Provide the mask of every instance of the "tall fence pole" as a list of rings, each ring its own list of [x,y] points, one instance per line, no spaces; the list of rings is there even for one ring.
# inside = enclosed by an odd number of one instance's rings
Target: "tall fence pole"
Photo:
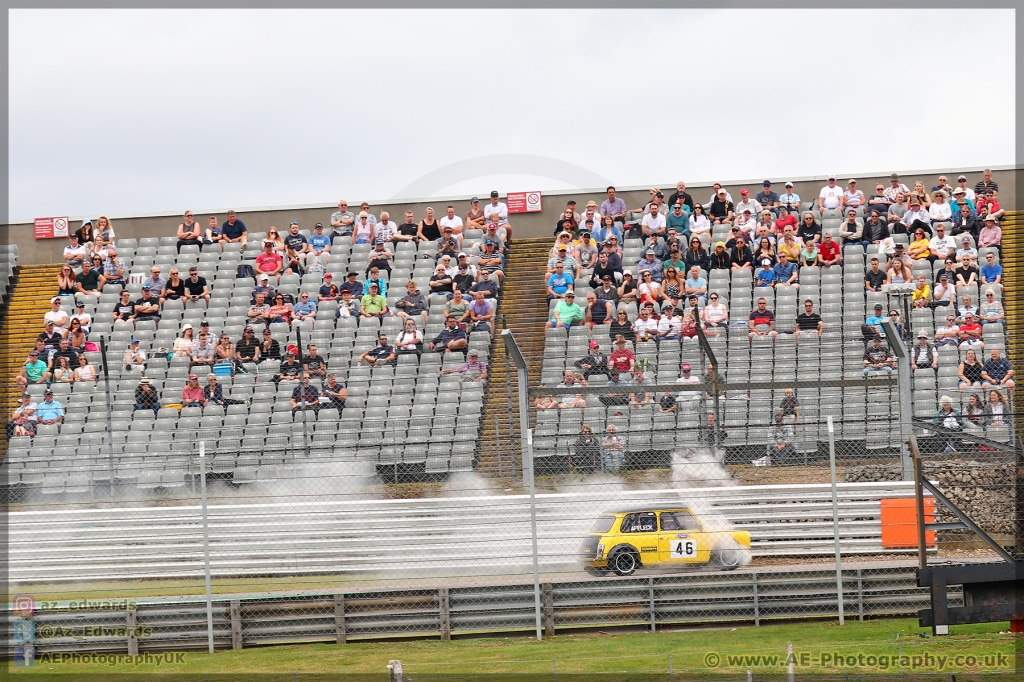
[[[206,605],[208,652],[214,653],[213,616],[212,611],[211,577],[207,503],[207,488],[205,474],[205,441],[199,441],[199,462],[201,490],[202,527],[203,539]]]
[[[309,445],[307,421],[307,412],[308,406],[306,400],[305,381],[308,377],[307,370],[307,366],[303,361],[304,359],[300,327],[296,327],[297,356],[300,364],[300,405],[302,409],[302,422],[303,448],[304,456],[307,462],[309,458]],[[293,467],[296,464],[293,455],[292,460]]]
[[[99,344],[101,355],[102,367],[104,375],[105,391],[107,406],[106,412],[107,428],[108,463],[109,475],[110,478],[109,487],[110,498],[112,503],[116,503],[114,457],[113,448],[112,409],[109,370],[107,358],[107,350],[105,344],[105,337],[100,337]]]
[[[913,480],[913,466],[907,442],[912,435],[912,410],[910,358],[904,346],[903,341],[895,327],[890,320],[886,319],[882,323],[886,339],[897,358],[897,375],[900,410],[901,442],[901,458],[902,480],[907,481]]]
[[[524,483],[528,484],[530,505],[532,552],[535,606],[536,640],[541,641],[543,636],[539,574],[537,519],[532,444],[532,431],[529,427],[528,366],[510,330],[504,328],[502,335],[506,348],[507,355],[513,356],[517,368],[520,410],[519,420],[521,436],[525,437],[523,444],[523,467]]]
[[[840,625],[844,625],[844,601],[840,541],[838,505],[836,463],[833,418],[830,414],[827,418],[827,425],[829,437],[832,508],[836,570],[838,609],[839,621]]]

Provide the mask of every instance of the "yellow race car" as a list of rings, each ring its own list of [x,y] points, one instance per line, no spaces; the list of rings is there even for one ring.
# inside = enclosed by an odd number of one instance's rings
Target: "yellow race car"
[[[597,520],[584,543],[583,558],[586,570],[593,575],[605,575],[609,570],[620,576],[628,576],[641,567],[709,564],[723,570],[732,570],[745,563],[749,557],[750,537],[749,532],[715,530],[695,516],[689,507],[634,509],[603,513]]]

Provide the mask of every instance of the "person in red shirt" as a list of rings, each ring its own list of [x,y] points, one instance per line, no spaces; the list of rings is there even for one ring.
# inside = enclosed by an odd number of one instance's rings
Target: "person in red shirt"
[[[788,213],[787,209],[781,207],[778,209],[779,213],[779,217],[774,224],[774,229],[780,236],[784,234],[786,226],[791,226],[796,230],[798,223],[797,218],[793,215]]]
[[[993,216],[998,219],[1002,217],[1003,212],[993,189],[990,188],[985,191],[984,197],[979,195],[977,205],[977,211],[980,214],[982,208],[988,206],[988,214]]]
[[[960,343],[959,349],[971,349],[984,350],[984,344],[981,340],[982,334],[982,327],[976,320],[972,313],[968,312],[964,315],[965,320],[964,324],[960,326],[958,335]]]
[[[205,407],[207,402],[203,389],[198,382],[198,376],[195,374],[189,374],[187,383],[182,392],[182,404],[186,407]]]
[[[609,366],[616,371],[620,373],[632,373],[635,366],[635,356],[633,352],[626,347],[626,339],[621,335],[617,335],[615,341],[615,348],[609,356]]]
[[[751,340],[758,336],[766,336],[774,340],[778,334],[775,328],[775,316],[773,311],[767,309],[766,304],[766,299],[762,297],[758,299],[756,308],[749,313],[748,318],[748,326],[749,328],[748,339]]]
[[[277,283],[280,284],[280,276],[283,269],[283,259],[281,255],[274,251],[274,243],[271,241],[263,241],[263,252],[258,255],[255,261],[258,273],[265,274],[276,277]]]
[[[824,232],[822,241],[818,248],[818,264],[822,266],[838,265],[842,265],[841,252],[841,248],[838,242],[833,240],[830,232]]]

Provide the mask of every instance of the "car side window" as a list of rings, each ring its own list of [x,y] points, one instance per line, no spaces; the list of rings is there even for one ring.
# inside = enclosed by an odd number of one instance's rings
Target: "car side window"
[[[690,513],[681,511],[679,512],[665,512],[661,513],[661,529],[664,531],[677,531],[700,530],[700,527]]]
[[[656,516],[654,512],[642,512],[640,513],[633,513],[625,515],[620,526],[620,532],[627,533],[638,533],[653,532],[657,530]]]

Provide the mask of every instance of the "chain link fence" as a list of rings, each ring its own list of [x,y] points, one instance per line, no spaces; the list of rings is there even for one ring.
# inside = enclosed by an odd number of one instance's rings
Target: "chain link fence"
[[[846,296],[863,285],[863,272],[850,263],[796,289],[757,289],[748,276],[714,277],[709,287],[742,322],[659,340],[653,332],[619,340],[609,326],[511,330],[519,341],[529,375],[524,397],[514,381],[516,367],[486,331],[472,331],[466,346],[489,364],[485,373],[462,353],[410,352],[368,367],[360,358],[392,324],[269,329],[273,342],[302,351],[293,361],[212,366],[172,352],[171,336],[142,333],[145,371],[130,366],[131,335],[105,334],[98,351],[83,354],[98,380],[50,384],[65,413],[58,424],[38,424],[31,435],[12,433],[3,466],[9,514],[11,611],[29,625],[10,624],[9,640],[48,650],[150,650],[189,647],[237,648],[270,643],[507,632],[722,621],[761,622],[802,617],[910,615],[927,605],[927,592],[915,586],[916,527],[905,434],[916,434],[928,478],[999,543],[1012,546],[1021,526],[1013,504],[1018,458],[1011,391],[959,384],[968,350],[939,345],[932,364],[913,351],[919,329],[932,338],[946,311],[912,308],[907,294]],[[998,556],[968,531],[944,530],[928,536],[930,561],[998,561]],[[876,299],[899,329],[884,335],[871,330]],[[807,302],[822,322],[792,333]],[[1006,346],[1003,331],[985,329],[986,352]],[[746,317],[762,307],[773,311],[773,322]],[[915,363],[901,387],[898,364]],[[935,520],[953,520],[949,511],[935,504]],[[34,384],[30,400],[51,400]],[[838,484],[833,499],[831,454]],[[836,552],[843,564],[837,588]]]

